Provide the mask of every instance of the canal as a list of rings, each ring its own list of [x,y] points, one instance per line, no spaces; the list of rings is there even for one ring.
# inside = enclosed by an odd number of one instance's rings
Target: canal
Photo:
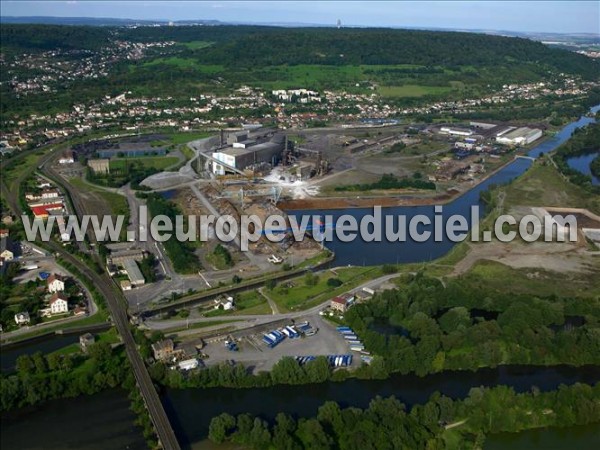
[[[457,398],[466,396],[472,387],[483,386],[509,385],[519,392],[526,391],[535,386],[543,391],[555,389],[561,384],[572,384],[576,382],[593,383],[600,381],[600,367],[525,367],[507,366],[494,369],[484,369],[474,372],[445,372],[421,378],[413,375],[395,375],[386,380],[350,380],[340,383],[327,383],[304,386],[278,386],[261,389],[203,389],[167,390],[163,398],[168,415],[183,446],[188,447],[201,443],[205,448],[208,425],[212,417],[223,412],[234,414],[247,412],[271,419],[280,411],[311,417],[325,400],[336,400],[344,406],[366,407],[373,397],[394,395],[409,406],[423,402],[435,391]],[[129,410],[129,402],[124,392],[113,390],[90,396],[52,401],[39,407],[22,409],[3,414],[1,425],[1,448],[100,448],[146,448],[140,430],[132,425],[135,418]],[[425,261],[441,257],[453,247],[454,243],[448,241],[428,243],[406,242],[397,244],[356,241],[350,244],[335,240],[328,245],[336,254],[336,265],[369,265],[387,263]],[[525,172],[532,162],[523,158],[514,161],[485,181],[444,207],[444,217],[459,213],[469,219],[471,206],[480,204],[480,193],[493,184],[507,183]],[[51,352],[77,341],[76,336],[58,336],[2,351],[2,370],[13,368],[17,356],[24,353]],[[568,139],[575,129],[595,121],[588,117],[583,117],[562,129],[558,134],[531,150],[528,155],[535,157],[553,150]],[[515,448],[528,448],[529,439],[535,439],[535,435],[519,434],[510,436],[496,435],[486,443],[486,449],[506,448],[507,440],[521,435],[523,440],[515,443]],[[393,216],[404,215],[409,219],[417,213],[434,217],[434,206],[389,208],[384,210],[384,214]],[[368,209],[321,211],[295,211],[294,214],[331,214],[334,219],[345,213],[353,214],[358,219],[372,212]],[[555,441],[550,433],[548,442]],[[600,110],[600,104],[591,110]]]
[[[594,159],[600,155],[600,152],[596,152],[594,153],[586,154],[569,158],[567,159],[567,163],[569,167],[591,177],[593,185],[600,185],[600,179],[592,174],[590,165]]]
[[[406,242],[389,242],[385,240],[385,232],[382,232],[384,239],[379,242],[366,242],[359,238],[349,242],[341,242],[333,232],[333,240],[325,244],[336,254],[333,264],[337,266],[350,265],[375,265],[389,263],[408,263],[428,261],[442,257],[457,244],[444,237],[440,243],[430,239],[424,242],[416,242],[408,236]],[[481,183],[444,206],[442,214],[435,214],[434,205],[393,207],[383,209],[384,223],[386,216],[396,217],[405,216],[407,224],[415,215],[422,214],[428,217],[432,223],[436,215],[441,216],[444,222],[449,217],[456,214],[467,218],[471,222],[471,206],[479,206],[479,219],[484,215],[484,206],[480,199],[480,194],[485,191],[492,185],[499,185],[508,183],[525,172],[532,164],[531,160],[519,158],[515,160]],[[596,121],[592,117],[583,116],[578,120],[567,125],[558,133],[530,150],[527,155],[534,158],[552,151],[568,140],[576,129]],[[316,210],[300,210],[289,213],[299,218],[303,215],[331,216],[326,220],[328,224],[349,213],[359,221],[365,216],[374,214],[372,208],[358,208],[354,209]],[[600,110],[600,104],[590,109],[594,113]]]
[[[356,407],[365,408],[375,396],[389,397],[393,395],[408,406],[426,402],[436,390],[452,398],[465,398],[472,387],[505,385],[513,387],[517,392],[529,391],[534,385],[542,391],[554,390],[561,384],[569,385],[578,382],[593,384],[600,381],[600,367],[594,366],[574,367],[566,366],[544,367],[520,366],[502,366],[494,369],[488,368],[475,371],[447,371],[423,377],[396,374],[385,380],[365,380],[351,379],[340,383],[330,382],[301,386],[279,385],[267,388],[237,389],[229,388],[167,390],[164,396],[165,407],[178,438],[184,447],[205,440],[211,418],[224,412],[232,414],[248,413],[258,415],[267,420],[273,420],[278,412],[283,412],[301,417],[315,416],[320,405],[329,400],[338,402],[344,407]]]

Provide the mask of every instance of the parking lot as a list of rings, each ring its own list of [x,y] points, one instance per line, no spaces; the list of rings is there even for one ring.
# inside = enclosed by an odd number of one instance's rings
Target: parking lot
[[[285,325],[292,325],[289,320],[277,326],[273,325],[265,330],[252,330],[236,332],[232,337],[236,340],[239,350],[235,351],[228,350],[225,345],[226,336],[207,340],[206,345],[201,351],[209,357],[204,361],[206,365],[213,365],[233,360],[243,364],[255,373],[270,370],[283,356],[312,356],[350,354],[349,344],[336,329],[334,325],[326,321],[318,314],[297,319],[296,323],[308,321],[313,329],[318,329],[317,333],[311,336],[304,336],[293,339],[287,338],[273,348],[269,348],[263,341],[263,334]],[[355,353],[354,364],[358,365],[360,360]]]

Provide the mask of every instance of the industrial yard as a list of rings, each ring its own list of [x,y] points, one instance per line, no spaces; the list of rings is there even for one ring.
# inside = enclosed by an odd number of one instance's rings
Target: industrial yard
[[[297,319],[293,321],[287,320],[262,325],[246,330],[242,330],[206,339],[201,349],[202,361],[205,365],[217,365],[228,362],[240,363],[255,373],[264,370],[269,370],[282,358],[286,356],[297,357],[300,362],[308,361],[310,357],[323,356],[337,356],[353,354],[352,362],[343,365],[360,365],[360,353],[351,351],[349,341],[337,330],[336,326],[315,314]],[[198,344],[199,340],[192,340],[181,343],[181,347],[188,347]],[[291,334],[291,330],[295,331],[296,335]],[[333,360],[332,366],[336,365]]]

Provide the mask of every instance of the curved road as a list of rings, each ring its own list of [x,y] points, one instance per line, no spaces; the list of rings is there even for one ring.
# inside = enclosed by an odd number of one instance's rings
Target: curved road
[[[159,440],[164,449],[171,450],[178,450],[180,447],[162,404],[145,365],[139,353],[129,326],[129,319],[125,307],[126,302],[120,291],[118,291],[112,279],[106,273],[98,274],[87,266],[57,243],[50,241],[46,245],[79,270],[83,275],[87,277],[105,298],[109,307],[112,319],[123,342],[139,388],[156,431]],[[8,203],[14,213],[18,215],[23,214],[18,199],[19,192],[11,192],[6,185],[2,183],[3,192]],[[38,162],[40,170],[54,157],[58,157],[58,153],[50,151],[47,155],[41,156]],[[71,195],[75,207],[84,205],[78,201],[77,192],[70,186],[63,186]],[[19,187],[25,179],[32,174],[25,171],[17,181]],[[6,164],[1,166],[4,170]],[[80,215],[83,211],[78,211]],[[21,158],[17,158],[11,162]]]

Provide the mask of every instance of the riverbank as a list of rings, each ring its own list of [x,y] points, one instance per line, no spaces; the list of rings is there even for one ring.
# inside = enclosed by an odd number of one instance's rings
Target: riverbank
[[[534,388],[541,392],[555,391],[561,384],[570,385],[577,383],[594,384],[600,382],[600,368],[595,366],[572,367],[568,366],[540,367],[532,366],[504,366],[494,369],[480,369],[476,371],[445,371],[423,377],[395,374],[383,380],[362,380],[354,378],[341,382],[330,381],[316,384],[298,385],[283,384],[265,388],[238,389],[234,388],[188,389],[168,389],[164,392],[163,403],[183,448],[207,438],[210,419],[223,413],[234,415],[248,413],[273,423],[277,414],[281,412],[299,417],[315,417],[323,402],[334,401],[344,407],[366,408],[376,396],[387,397],[394,396],[408,407],[427,402],[434,392],[456,399],[467,397],[472,388],[501,386],[510,386],[517,393],[527,392]]]
[[[464,191],[457,189],[450,189],[446,192],[428,196],[404,195],[351,196],[329,197],[316,197],[301,199],[286,199],[279,202],[279,207],[285,211],[308,210],[333,209],[370,208],[376,206],[386,207],[443,205],[454,201],[486,181],[504,169],[516,160],[512,159],[491,171],[471,185]],[[411,193],[416,191],[407,190]]]

